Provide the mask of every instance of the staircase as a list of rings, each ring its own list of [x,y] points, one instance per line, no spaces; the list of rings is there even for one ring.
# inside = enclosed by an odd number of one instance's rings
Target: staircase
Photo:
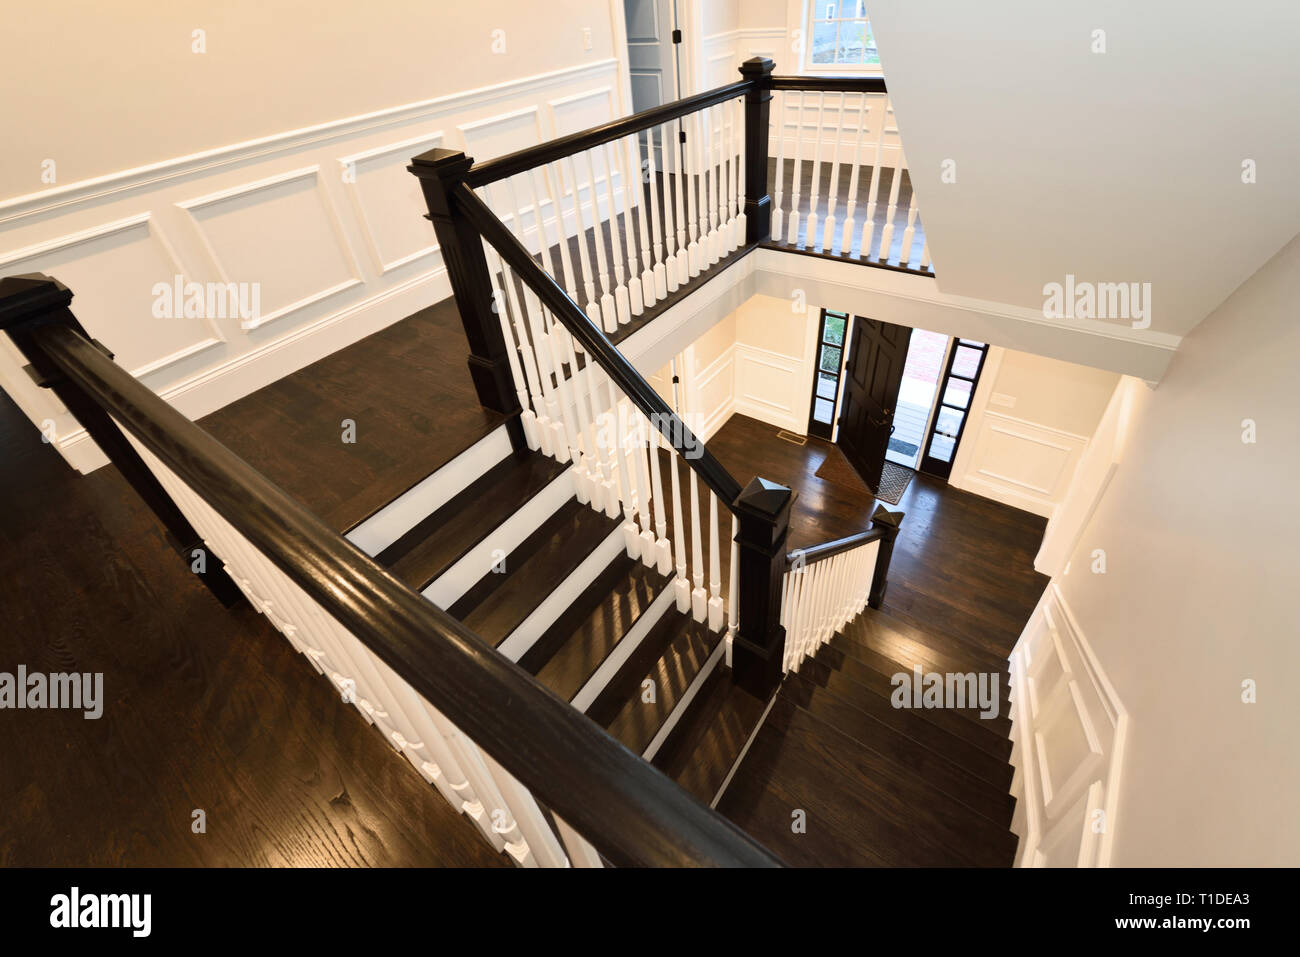
[[[1017,841],[1009,829],[1015,802],[1008,792],[1011,780],[1007,664],[982,651],[875,610],[867,610],[786,678],[717,808],[790,864],[806,866],[1011,866]],[[890,701],[892,674],[911,671],[915,665],[927,672],[988,671],[999,676],[998,717],[982,720],[974,709],[896,709]],[[803,811],[802,829],[795,829],[796,811]]]

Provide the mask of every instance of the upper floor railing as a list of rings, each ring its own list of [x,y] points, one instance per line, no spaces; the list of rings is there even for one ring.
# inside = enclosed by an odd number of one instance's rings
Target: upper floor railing
[[[106,349],[89,338],[70,310],[71,291],[46,275],[33,275],[0,279],[0,325],[27,360],[32,378],[55,393],[159,518],[189,566],[202,569],[203,582],[227,605],[244,596],[458,809],[474,819],[492,845],[530,866],[673,865],[766,866],[780,863],[761,846],[698,801],[447,614],[400,582],[262,475],[113,362]]]
[[[866,102],[885,93],[881,78],[773,77],[771,60],[756,58],[741,66],[742,81],[479,164],[460,152],[439,148],[414,158],[409,169],[419,179],[471,347],[470,365],[482,404],[503,413],[520,412],[519,443],[573,465],[580,500],[623,521],[628,555],[675,577],[678,607],[716,630],[728,629],[728,659],[740,681],[758,692],[771,691],[782,675],[784,630],[780,621],[791,490],[761,479],[742,486],[616,348],[615,341],[759,244],[769,244],[784,215],[789,243],[835,252],[822,236],[866,236],[842,248],[849,259],[873,247],[887,107]],[[867,115],[876,117],[875,152],[863,227],[856,226]],[[791,153],[793,185],[789,212],[782,209],[787,100],[801,98]],[[879,248],[888,255],[903,175],[898,165],[892,171]],[[803,99],[820,97],[811,150],[810,195],[802,199],[806,132]],[[839,115],[829,164],[822,164],[825,97],[838,97]],[[769,151],[770,107],[779,93],[775,205]],[[859,97],[857,129],[846,126],[852,94]],[[915,206],[911,206],[903,246],[912,246]],[[822,173],[828,174],[826,213],[820,221]],[[841,217],[836,204],[847,177],[849,189]]]

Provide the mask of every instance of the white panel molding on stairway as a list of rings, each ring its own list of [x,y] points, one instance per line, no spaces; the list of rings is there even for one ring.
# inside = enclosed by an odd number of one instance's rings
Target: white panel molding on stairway
[[[1109,866],[1117,828],[1124,827],[1116,816],[1124,749],[1131,730],[1129,717],[1056,584],[1049,585],[1011,654],[1012,750],[1011,763],[1016,767],[1011,789],[1017,803],[1011,829],[1021,838],[1016,866]]]
[[[193,419],[200,417],[450,295],[450,289],[417,182],[405,169],[411,157],[438,145],[477,150],[476,160],[490,159],[493,150],[532,144],[558,135],[552,104],[569,103],[562,122],[583,129],[627,112],[624,71],[617,59],[610,58],[301,128],[89,179],[0,202],[0,274],[44,272],[68,284],[75,296],[72,308],[89,330],[147,385]],[[236,319],[154,319],[152,286],[178,276],[185,282],[261,282],[261,315],[246,328]],[[56,449],[76,468],[88,472],[105,463],[101,452],[47,390],[39,390],[22,372],[19,358],[6,340],[0,347],[0,382],[34,423],[53,422]],[[529,127],[512,131],[506,116],[531,117]]]

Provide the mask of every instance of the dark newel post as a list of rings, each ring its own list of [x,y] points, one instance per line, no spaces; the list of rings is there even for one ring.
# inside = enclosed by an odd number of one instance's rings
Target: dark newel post
[[[790,489],[765,479],[754,478],[739,495],[733,506],[738,520],[737,540],[739,547],[739,629],[732,648],[732,664],[735,681],[756,696],[767,698],[781,682],[785,631],[780,622],[782,581],[786,566],[786,549],[790,510],[796,494]]]
[[[890,564],[894,547],[905,513],[901,511],[893,512],[878,505],[872,516],[872,528],[882,528],[883,536],[879,542],[872,584],[868,600],[869,607],[879,609],[885,595]]]
[[[437,148],[413,158],[408,170],[419,179],[429,212],[427,217],[432,222],[470,349],[468,364],[480,404],[486,408],[507,414],[519,411],[520,405],[509,365],[508,348],[494,303],[493,288],[480,234],[465,218],[454,211],[451,193],[462,183],[474,160],[460,151]],[[519,418],[513,417],[510,424],[511,437],[517,450],[526,447]]]
[[[771,77],[774,67],[773,59],[754,57],[744,62],[740,68],[741,75],[752,84],[745,97],[745,171],[746,193],[744,210],[747,224],[746,243],[760,242],[770,238],[771,220],[771,198],[768,192],[768,154],[770,102],[772,98]]]
[[[89,336],[68,307],[74,294],[62,284],[42,273],[0,278],[0,331],[6,332],[29,363],[25,371],[40,387],[51,389],[165,527],[174,546],[191,570],[202,552],[202,571],[195,572],[212,593],[227,607],[242,599],[242,592],[225,572],[220,558],[212,553],[106,411],[71,380],[45,354],[36,338],[41,327],[66,325],[112,358],[112,354]]]

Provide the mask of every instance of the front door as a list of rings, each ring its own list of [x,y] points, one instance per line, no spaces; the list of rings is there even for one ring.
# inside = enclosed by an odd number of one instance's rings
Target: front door
[[[858,316],[854,318],[845,373],[837,442],[846,457],[873,491],[878,490],[905,366],[911,329]]]

